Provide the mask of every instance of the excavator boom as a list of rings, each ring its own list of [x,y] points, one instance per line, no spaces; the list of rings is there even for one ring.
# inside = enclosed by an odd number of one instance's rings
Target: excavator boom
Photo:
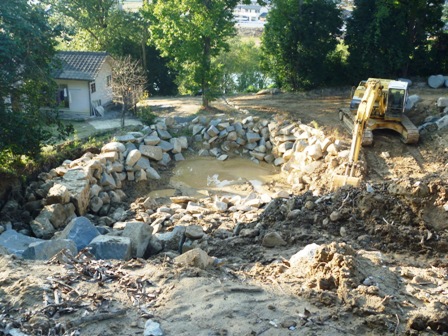
[[[355,120],[354,121],[353,133],[350,152],[344,175],[335,175],[333,181],[333,189],[347,184],[355,186],[358,186],[361,180],[360,178],[354,176],[356,171],[359,154],[361,149],[364,132],[366,124],[370,117],[375,106],[375,103],[379,101],[379,104],[383,104],[383,99],[377,99],[382,93],[381,81],[378,79],[369,79],[365,84],[366,89],[362,98],[359,104]]]
[[[352,141],[348,161],[345,167],[345,171],[344,175],[335,175],[333,181],[333,189],[347,184],[357,186],[360,184],[361,178],[359,173],[360,163],[358,160],[362,145],[370,145],[373,141],[373,136],[372,131],[376,129],[390,129],[395,131],[400,134],[403,142],[407,144],[417,143],[419,139],[419,133],[417,128],[404,113],[408,94],[408,83],[403,81],[397,81],[389,79],[370,78],[366,81],[361,81],[353,94],[349,109],[340,109],[339,114],[340,119],[349,127],[352,132]]]

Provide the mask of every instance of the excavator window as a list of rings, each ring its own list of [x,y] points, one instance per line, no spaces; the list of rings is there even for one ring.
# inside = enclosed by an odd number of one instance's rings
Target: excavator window
[[[392,108],[393,109],[401,109],[403,106],[404,97],[404,93],[403,90],[394,89],[390,89],[389,93],[388,102],[388,106]]]

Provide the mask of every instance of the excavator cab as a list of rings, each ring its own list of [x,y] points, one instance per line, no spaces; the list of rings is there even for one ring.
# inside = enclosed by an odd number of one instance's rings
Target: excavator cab
[[[400,120],[404,112],[406,102],[407,98],[407,87],[408,83],[404,82],[396,81],[391,81],[388,88],[387,95],[387,99],[385,115],[385,120]]]

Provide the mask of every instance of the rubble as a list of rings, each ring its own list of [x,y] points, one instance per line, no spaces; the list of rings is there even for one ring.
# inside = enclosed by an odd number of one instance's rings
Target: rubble
[[[50,260],[50,264],[66,265],[67,273],[53,277],[50,296],[33,319],[26,317],[26,327],[56,330],[51,314],[83,313],[64,325],[67,329],[77,322],[87,324],[104,319],[123,318],[126,314],[99,295],[81,293],[81,281],[97,281],[96,290],[125,291],[132,303],[132,313],[145,318],[134,324],[140,334],[169,333],[168,318],[161,319],[153,312],[170,300],[164,296],[175,287],[172,282],[192,278],[199,281],[206,276],[220,285],[206,293],[211,297],[218,292],[260,295],[264,292],[260,287],[226,287],[229,281],[258,281],[259,286],[273,285],[294,297],[301,297],[322,310],[308,311],[289,316],[273,304],[265,305],[271,315],[277,308],[279,316],[251,324],[265,324],[270,328],[285,328],[285,333],[301,327],[304,334],[322,331],[333,320],[349,318],[363,321],[364,325],[356,330],[344,329],[340,334],[375,330],[382,334],[396,330],[442,330],[444,316],[436,306],[434,315],[425,313],[422,307],[437,304],[433,298],[410,314],[401,312],[406,297],[390,288],[405,290],[393,260],[386,261],[383,252],[405,250],[417,254],[443,255],[448,249],[446,232],[430,227],[427,212],[421,210],[423,203],[440,216],[445,215],[448,199],[445,182],[426,179],[416,180],[405,178],[370,184],[360,190],[348,187],[330,193],[331,176],[344,164],[347,144],[333,136],[326,135],[322,129],[289,120],[284,122],[249,116],[240,121],[222,117],[208,118],[200,116],[184,127],[194,135],[190,138],[176,134],[174,121],[157,123],[141,131],[115,137],[114,141],[103,146],[99,155],[88,153],[76,160],[66,162],[42,176],[34,185],[27,188],[24,202],[12,201],[5,208],[17,213],[24,207],[34,219],[20,225],[21,231],[43,239],[26,236],[9,228],[0,233],[0,246],[20,257]],[[156,199],[137,193],[155,183],[163,183],[168,169],[194,151],[221,160],[230,160],[237,155],[279,166],[289,186],[283,190],[271,186],[270,193],[262,193],[252,186],[244,196],[219,194],[200,197],[181,195]],[[441,281],[447,275],[415,276],[406,283],[423,297],[426,292],[415,286],[430,286],[434,290],[446,290]],[[125,267],[132,268],[134,263],[155,263],[161,273],[139,270],[137,279],[124,274]],[[97,302],[86,311],[75,298]],[[393,155],[383,155],[382,160],[393,161]],[[434,272],[441,272],[443,266],[433,265]],[[109,312],[96,312],[98,307],[105,307]],[[175,295],[186,295],[189,290],[182,290]],[[163,331],[155,321],[163,321]],[[202,312],[213,307],[198,307]],[[11,225],[19,228],[18,221]]]

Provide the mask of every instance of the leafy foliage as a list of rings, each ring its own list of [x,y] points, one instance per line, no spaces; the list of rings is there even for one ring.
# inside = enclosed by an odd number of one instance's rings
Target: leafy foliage
[[[77,50],[108,51],[112,56],[123,57],[130,55],[135,60],[139,60],[146,71],[148,85],[146,89],[153,94],[174,94],[178,91],[174,81],[175,74],[167,68],[167,60],[160,56],[160,52],[153,46],[147,44],[148,36],[147,27],[150,23],[145,20],[139,12],[132,12],[124,11],[117,9],[117,0],[44,0],[52,5],[53,23],[64,27],[65,36],[60,45],[61,49]]]
[[[234,37],[229,44],[230,46],[228,51],[222,52],[216,60],[222,66],[221,89],[222,93],[247,92],[255,92],[263,88],[267,85],[268,79],[262,72],[260,67],[261,55],[261,50],[254,40],[242,41],[240,37]]]
[[[137,108],[137,112],[136,115],[144,125],[150,125],[154,124],[157,117],[157,115],[152,112],[150,106],[140,106]]]
[[[207,107],[210,99],[214,97],[217,90],[216,84],[219,80],[220,70],[212,60],[223,50],[227,49],[228,45],[226,39],[236,33],[232,19],[232,10],[236,4],[236,0],[166,0],[157,2],[146,7],[146,17],[153,23],[150,27],[151,40],[161,52],[163,56],[167,56],[171,58],[170,66],[177,72],[177,83],[187,92],[193,93],[201,89],[203,98],[203,106]]]
[[[373,76],[383,77],[400,76],[406,76],[410,74],[425,74],[435,69],[430,69],[431,59],[437,64],[438,60],[434,59],[435,54],[431,50],[433,45],[436,45],[443,26],[441,19],[444,0],[429,1],[425,0],[405,1],[385,0],[377,1],[355,0],[355,8],[352,16],[347,25],[347,31],[346,42],[348,46],[350,55],[348,60],[354,76],[361,78],[365,78]]]
[[[262,39],[262,48],[264,55],[264,68],[276,81],[282,87],[293,90],[306,89],[326,84],[333,80],[332,72],[334,67],[339,66],[338,61],[339,57],[336,51],[337,40],[342,22],[339,9],[337,9],[335,2],[330,0],[273,0],[273,7],[269,13]]]
[[[47,14],[39,4],[31,4],[25,1],[17,0],[12,0],[0,3],[0,63],[2,67],[0,75],[0,164],[6,165],[19,161],[21,155],[37,156],[43,143],[49,140],[53,135],[49,130],[49,126],[56,125],[60,136],[66,136],[72,128],[63,126],[51,111],[42,111],[40,107],[49,106],[54,102],[55,92],[55,85],[51,78],[52,61],[54,56],[54,39],[58,32],[49,27]]]

